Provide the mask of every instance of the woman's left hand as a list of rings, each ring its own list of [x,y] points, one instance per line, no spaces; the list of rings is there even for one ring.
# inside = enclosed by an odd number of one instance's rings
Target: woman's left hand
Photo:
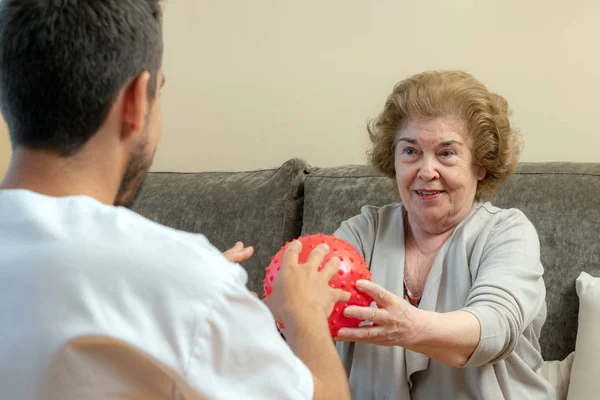
[[[372,325],[355,328],[342,328],[335,339],[337,341],[349,341],[388,346],[395,346],[410,347],[410,344],[415,342],[418,337],[420,330],[419,315],[422,311],[411,305],[405,300],[395,295],[373,282],[365,280],[358,280],[356,289],[371,296],[375,301],[377,308],[369,307],[349,306],[344,310],[344,315],[351,318],[355,318],[372,323]]]

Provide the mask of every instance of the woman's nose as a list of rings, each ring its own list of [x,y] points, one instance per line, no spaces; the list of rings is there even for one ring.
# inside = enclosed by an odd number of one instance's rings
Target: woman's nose
[[[439,178],[439,175],[435,161],[428,157],[423,157],[422,162],[420,166],[418,175],[422,180],[426,181],[430,181]]]

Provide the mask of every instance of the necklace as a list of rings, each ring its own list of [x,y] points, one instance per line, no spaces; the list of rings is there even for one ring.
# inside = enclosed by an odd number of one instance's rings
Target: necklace
[[[406,280],[407,276],[407,267],[405,262],[405,271],[403,280],[405,295],[405,299],[412,305],[416,307],[418,307],[422,298],[422,293],[418,294],[413,294],[409,288],[409,287]]]
[[[405,255],[403,283],[405,296],[405,300],[409,301],[410,304],[418,308],[422,297],[422,293],[414,293],[411,291],[409,286],[413,286],[408,284],[407,279],[410,281],[410,278],[408,272],[407,255],[408,253],[406,244],[408,243],[408,236],[409,238],[407,219],[408,221],[408,217],[405,213],[404,225],[405,239]]]

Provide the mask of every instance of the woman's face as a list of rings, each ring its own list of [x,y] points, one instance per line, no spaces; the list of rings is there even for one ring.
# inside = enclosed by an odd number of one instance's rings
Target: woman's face
[[[409,119],[398,131],[395,141],[395,166],[397,183],[402,201],[408,213],[411,224],[415,223],[422,229],[429,233],[443,233],[455,227],[469,212],[472,207],[476,192],[478,181],[484,178],[485,170],[476,164],[465,124],[458,118],[451,116],[426,119]]]

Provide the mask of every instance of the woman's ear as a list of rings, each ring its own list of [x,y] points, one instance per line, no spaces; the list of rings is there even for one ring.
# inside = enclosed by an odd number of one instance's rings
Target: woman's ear
[[[480,166],[478,166],[478,168],[477,179],[480,181],[485,178],[487,172],[484,167]]]

